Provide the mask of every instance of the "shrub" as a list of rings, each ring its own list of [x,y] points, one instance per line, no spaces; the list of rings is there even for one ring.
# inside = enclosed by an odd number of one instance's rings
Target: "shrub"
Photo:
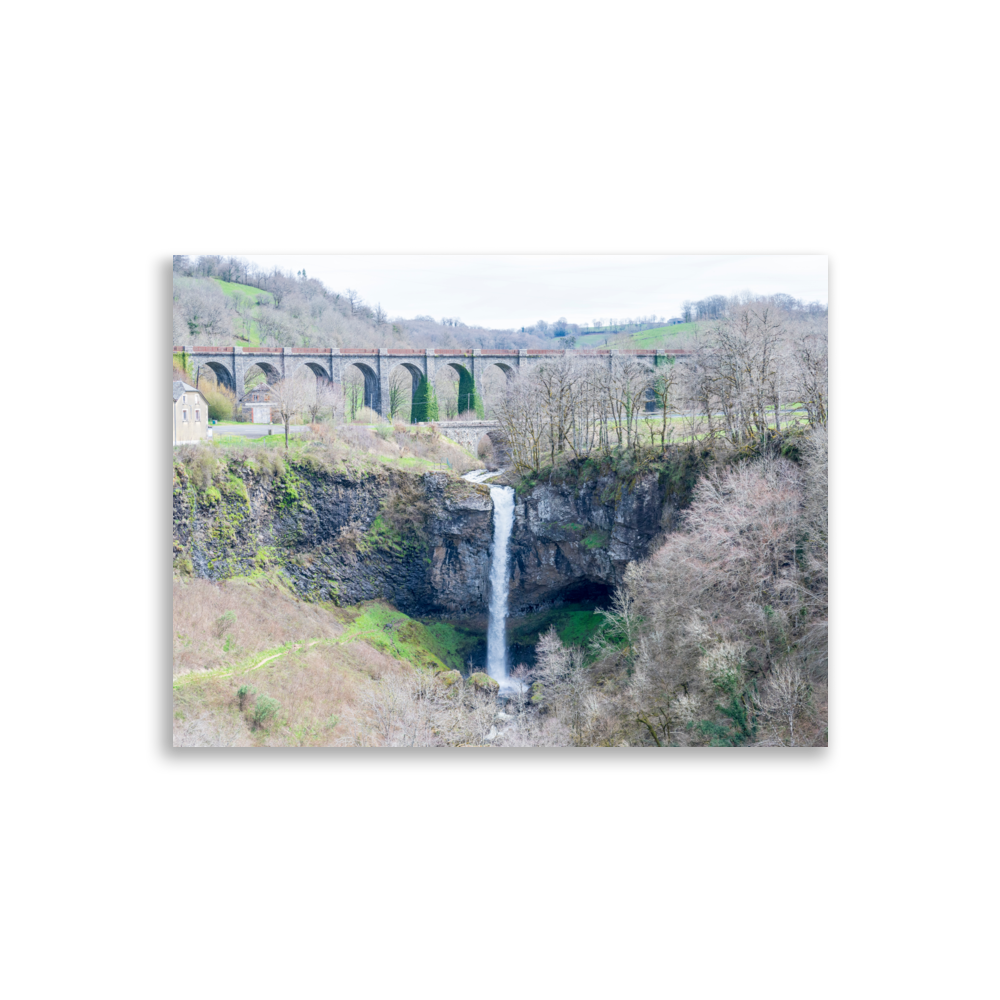
[[[422,481],[410,476],[401,476],[384,502],[380,514],[398,532],[406,534],[421,530],[426,524],[431,508]]]
[[[256,694],[256,689],[248,685],[241,685],[237,691],[238,704],[241,712],[244,710],[247,700],[252,696]]]
[[[253,728],[256,729],[264,728],[266,724],[277,712],[280,707],[280,703],[277,700],[263,694],[257,699],[253,715]]]
[[[238,419],[238,407],[235,394],[220,384],[212,384],[202,381],[199,387],[208,405],[208,417],[215,420]]]
[[[202,489],[207,489],[212,485],[214,477],[221,467],[220,461],[212,447],[201,444],[197,446],[182,449],[176,460],[184,467],[193,485]]]
[[[215,628],[216,636],[221,638],[225,633],[228,630],[235,624],[236,616],[235,612],[231,610],[227,610],[216,619]]]
[[[339,439],[352,448],[366,451],[372,449],[375,443],[369,428],[362,426],[353,426],[348,424],[338,428],[337,435]]]

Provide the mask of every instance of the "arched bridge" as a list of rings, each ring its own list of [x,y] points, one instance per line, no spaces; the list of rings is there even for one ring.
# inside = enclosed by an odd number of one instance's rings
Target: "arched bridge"
[[[508,374],[556,357],[606,358],[610,366],[615,356],[633,356],[654,367],[672,357],[685,356],[687,351],[590,349],[573,350],[501,349],[301,348],[256,348],[205,346],[174,346],[174,355],[185,355],[194,365],[204,365],[240,399],[244,398],[246,373],[256,365],[271,382],[294,376],[305,366],[319,379],[341,384],[346,367],[354,365],[364,376],[364,404],[385,417],[388,413],[390,376],[397,367],[405,367],[412,379],[414,420],[422,416],[417,405],[426,384],[433,384],[435,376],[443,366],[451,366],[459,375],[458,399],[461,413],[474,409],[476,381],[488,366],[496,365]]]

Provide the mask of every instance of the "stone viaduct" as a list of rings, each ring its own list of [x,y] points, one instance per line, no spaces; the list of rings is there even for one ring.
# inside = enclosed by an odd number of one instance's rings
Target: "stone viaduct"
[[[459,406],[461,413],[472,410],[477,378],[491,365],[496,365],[509,376],[517,371],[555,357],[606,358],[610,366],[615,356],[633,356],[652,367],[665,362],[668,357],[683,357],[687,351],[590,349],[573,350],[503,349],[302,348],[255,348],[207,346],[174,346],[174,355],[184,355],[192,372],[199,366],[205,366],[240,399],[244,398],[246,374],[256,365],[271,382],[294,376],[305,366],[319,379],[340,384],[346,367],[354,365],[364,376],[364,404],[384,417],[388,414],[390,374],[401,365],[410,373],[414,400],[425,380],[431,382],[444,365],[453,368],[459,375]]]

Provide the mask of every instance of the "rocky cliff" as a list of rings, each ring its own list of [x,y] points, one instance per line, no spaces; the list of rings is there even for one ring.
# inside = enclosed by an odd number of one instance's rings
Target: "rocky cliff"
[[[173,519],[175,570],[213,578],[277,571],[304,597],[348,604],[384,597],[409,615],[459,617],[486,615],[493,506],[487,488],[446,473],[420,473],[377,468],[362,472],[326,467],[308,458],[265,469],[246,461],[224,460],[210,470],[175,462]],[[511,615],[526,613],[564,600],[599,599],[621,581],[627,563],[646,556],[655,537],[669,530],[694,478],[660,469],[627,481],[613,474],[556,483],[525,483],[517,489],[512,543]]]
[[[602,477],[577,485],[555,485],[539,484],[516,496],[514,528],[512,534],[512,576],[510,600],[511,614],[530,612],[565,597],[567,593],[582,596],[587,590],[596,595],[620,583],[627,564],[648,554],[651,540],[669,526],[671,507],[664,505],[664,496],[655,474],[640,478],[629,491],[622,490],[613,476]]]
[[[289,463],[276,475],[233,462],[215,471],[210,480],[175,463],[173,527],[175,570],[213,579],[278,570],[301,596],[345,604],[384,597],[409,615],[480,615],[485,608],[492,511],[488,490],[445,473],[416,474],[396,470],[354,474],[309,463]]]

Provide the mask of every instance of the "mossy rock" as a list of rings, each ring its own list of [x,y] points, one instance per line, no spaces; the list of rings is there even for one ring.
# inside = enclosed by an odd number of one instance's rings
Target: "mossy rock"
[[[495,693],[499,691],[500,685],[496,680],[490,677],[485,673],[480,671],[470,675],[467,682],[474,687],[477,691],[482,691],[488,693]]]
[[[449,670],[439,671],[435,676],[446,688],[450,688],[455,684],[461,681],[462,677],[461,673],[457,670]]]

